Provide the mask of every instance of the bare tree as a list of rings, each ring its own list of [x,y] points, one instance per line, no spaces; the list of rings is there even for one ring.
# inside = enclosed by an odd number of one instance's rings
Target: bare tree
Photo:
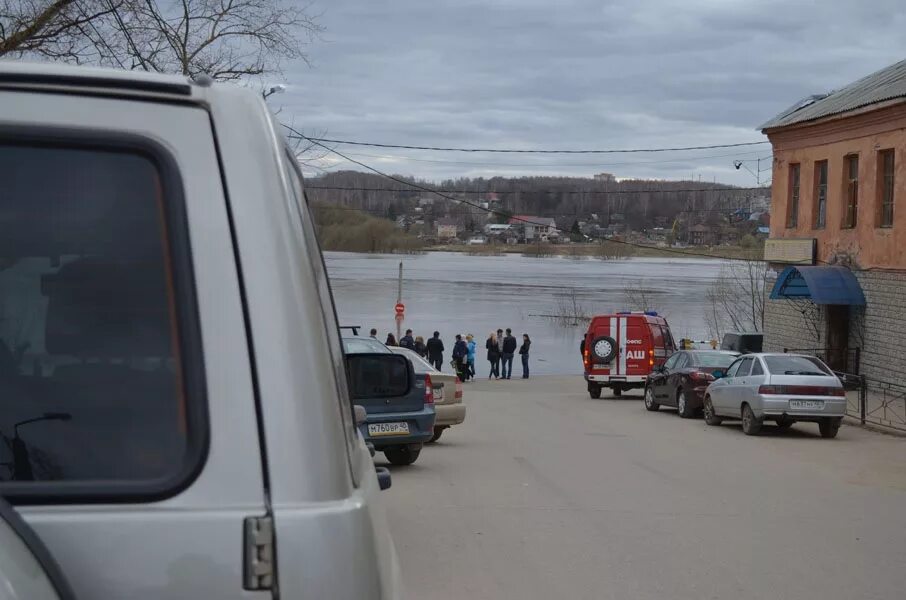
[[[633,280],[625,282],[623,290],[623,300],[628,306],[630,310],[639,311],[653,311],[658,310],[656,295],[656,291],[651,287],[646,287],[650,284],[643,280]]]
[[[77,0],[0,0],[0,55],[42,55],[71,62],[96,64],[149,71],[180,73],[192,77],[205,74],[216,80],[238,80],[280,72],[282,59],[308,60],[303,48],[323,30],[308,7],[289,0]]]
[[[741,260],[729,262],[722,267],[720,274],[705,292],[705,319],[709,329],[709,334],[719,339],[728,331],[762,331],[764,323],[765,299],[768,263],[754,258],[750,260]]]
[[[0,56],[14,56],[33,55],[78,63],[91,62],[101,64],[106,63],[105,38],[96,30],[97,26],[122,6],[124,0],[92,1],[78,0],[0,0]]]
[[[556,295],[557,302],[555,315],[546,315],[556,319],[557,323],[563,327],[569,327],[584,326],[591,320],[592,316],[591,310],[579,297],[578,291],[574,288],[570,288],[563,293]]]

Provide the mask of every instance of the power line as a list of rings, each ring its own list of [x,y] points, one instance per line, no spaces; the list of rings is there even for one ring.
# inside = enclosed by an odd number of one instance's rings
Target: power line
[[[427,159],[396,155],[359,153],[350,152],[349,156],[353,156],[410,161],[437,164],[450,164],[495,167],[521,167],[552,168],[556,167],[569,168],[589,167],[606,168],[621,166],[655,165],[684,163],[694,160],[700,160],[718,158],[728,158],[748,155],[750,152],[743,153],[737,152],[688,157],[666,159],[649,161],[637,161],[610,163],[507,163],[480,161],[464,161],[440,159]],[[740,162],[751,162],[755,159],[747,159]]]
[[[709,213],[731,213],[740,210],[752,210],[752,206],[740,206],[736,207],[715,209],[686,209],[676,211],[677,216],[690,214]],[[323,204],[312,207],[316,209],[335,210],[355,212],[363,212],[371,214],[386,214],[387,210],[381,209],[358,208],[345,206],[337,206],[329,204]],[[582,214],[576,211],[572,212],[548,213],[536,216],[539,218],[568,217],[578,217]],[[463,213],[457,213],[457,215],[487,215],[489,211],[485,209],[480,210],[473,210]],[[403,211],[397,216],[421,216],[420,213],[412,213],[408,211]],[[593,212],[600,212],[598,211],[584,211],[584,213]]]
[[[403,145],[308,137],[289,126],[283,125],[294,134],[287,136],[293,139],[299,138],[308,140],[329,149],[325,144],[337,144],[386,148],[474,153],[510,153],[533,154],[610,154],[633,153],[650,153],[701,150],[740,147],[759,145],[770,143],[766,141],[758,141],[737,143],[679,147],[590,150],[529,149],[503,149],[444,147]]]
[[[770,188],[758,187],[730,187],[708,188],[694,188],[670,190],[666,189],[618,190],[503,190],[499,191],[489,190],[431,189],[399,179],[393,181],[402,182],[419,190],[440,194],[491,194],[502,195],[525,194],[577,194],[600,195],[639,194],[671,194],[701,192],[733,192],[766,191]],[[410,188],[385,188],[334,186],[306,185],[307,190],[326,190],[405,193],[415,191]],[[452,198],[457,202],[461,199]]]
[[[360,161],[352,159],[335,149],[329,147],[315,138],[310,138],[289,126],[283,125],[302,138],[314,143],[345,159],[355,163],[364,168],[390,180],[433,194],[460,204],[465,204],[488,213],[504,216],[508,216],[510,221],[522,222],[532,225],[538,224],[518,216],[514,217],[500,211],[485,208],[468,200],[458,199],[440,192],[404,180],[385,173]],[[722,258],[726,260],[740,260],[748,262],[768,262],[760,259],[748,259],[733,257],[681,251],[668,248],[661,248],[658,250],[671,254],[709,258]],[[650,250],[651,246],[620,240],[611,239],[612,242],[631,247]],[[562,232],[563,230],[555,226],[553,230]]]

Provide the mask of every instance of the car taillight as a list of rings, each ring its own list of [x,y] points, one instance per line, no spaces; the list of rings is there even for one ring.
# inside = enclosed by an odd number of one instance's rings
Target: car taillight
[[[424,404],[434,404],[434,395],[432,383],[430,375],[425,374],[425,393]]]
[[[845,397],[846,393],[843,388],[835,388],[819,386],[791,385],[761,385],[758,389],[759,394],[770,395],[818,396],[828,396]]]
[[[708,381],[712,381],[716,378],[710,373],[699,371],[692,371],[689,376],[691,380],[704,382]]]
[[[654,358],[654,351],[653,349],[649,349],[649,365],[653,367],[655,363]]]
[[[456,376],[455,385],[455,392],[454,399],[461,400],[463,396],[463,385],[461,380]]]

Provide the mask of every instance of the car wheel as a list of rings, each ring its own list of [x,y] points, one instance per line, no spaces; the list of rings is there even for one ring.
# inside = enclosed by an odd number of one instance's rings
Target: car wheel
[[[597,385],[591,385],[588,389],[590,397],[593,399],[601,399],[602,390],[601,386]]]
[[[644,401],[646,409],[653,412],[658,410],[660,406],[654,399],[653,391],[651,387],[646,387],[644,394]]]
[[[703,403],[703,414],[706,424],[713,426],[719,426],[722,422],[722,418],[718,417],[715,412],[713,406],[710,396],[705,396]]]
[[[405,466],[413,464],[417,459],[421,450],[420,446],[415,449],[410,445],[387,447],[384,451],[385,457],[391,464],[399,466]]]
[[[758,419],[749,405],[745,404],[742,409],[742,426],[743,432],[747,435],[754,436],[759,434],[762,427],[763,421],[762,419]]]
[[[841,418],[825,418],[818,423],[821,436],[828,439],[836,437],[841,425]]]
[[[618,387],[614,387],[613,389],[612,387],[612,395],[615,397],[620,397],[622,393],[622,388]]]
[[[442,437],[443,431],[447,428],[443,427],[435,427],[433,436],[429,441],[428,443],[433,443],[440,439],[441,435]]]
[[[682,418],[692,418],[694,415],[694,411],[690,408],[685,392],[681,387],[677,394],[677,414]]]

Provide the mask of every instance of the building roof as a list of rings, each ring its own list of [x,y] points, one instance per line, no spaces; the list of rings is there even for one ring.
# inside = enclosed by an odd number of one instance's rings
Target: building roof
[[[840,89],[827,94],[813,95],[801,100],[759,127],[763,131],[805,122],[846,112],[871,105],[891,100],[902,99],[906,100],[906,59],[860,79]]]
[[[509,221],[510,224],[530,224],[542,226],[556,226],[555,220],[550,217],[542,217],[526,215],[514,215]]]
[[[441,226],[458,226],[458,222],[454,219],[450,218],[442,218],[437,220],[436,221],[436,226],[440,227]]]

